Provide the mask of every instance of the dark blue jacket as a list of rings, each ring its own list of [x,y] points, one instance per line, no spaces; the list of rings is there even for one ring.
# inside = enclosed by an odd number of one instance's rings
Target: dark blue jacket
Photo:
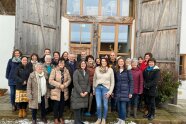
[[[9,59],[6,70],[6,78],[9,80],[14,80],[16,68],[18,67],[20,63],[12,62],[12,59]],[[15,82],[13,81],[9,81],[9,85],[15,85]]]
[[[116,100],[116,102],[119,101],[129,101],[129,94],[133,94],[133,81],[132,74],[130,70],[125,70],[120,73],[121,72],[115,72],[115,85],[114,92],[114,96]]]

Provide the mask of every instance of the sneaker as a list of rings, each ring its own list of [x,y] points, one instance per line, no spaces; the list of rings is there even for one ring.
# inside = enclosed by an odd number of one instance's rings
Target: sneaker
[[[86,112],[85,115],[86,116],[91,116],[91,113],[90,112]]]
[[[99,119],[94,123],[97,124],[101,124],[101,119]]]

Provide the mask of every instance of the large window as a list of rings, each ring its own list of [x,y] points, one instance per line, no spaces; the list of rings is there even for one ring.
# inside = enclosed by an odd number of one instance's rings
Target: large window
[[[70,38],[70,42],[74,44],[90,44],[91,42],[91,33],[92,25],[90,24],[85,24],[71,23]]]
[[[83,0],[83,15],[98,15],[98,10],[99,0],[92,0],[94,1],[90,0]]]
[[[65,14],[72,15],[82,15],[99,16],[132,16],[132,6],[133,8],[132,2],[134,0],[67,0],[67,13]]]

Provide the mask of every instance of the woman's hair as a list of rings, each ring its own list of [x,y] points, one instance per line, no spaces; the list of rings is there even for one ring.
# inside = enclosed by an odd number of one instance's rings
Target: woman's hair
[[[51,55],[46,55],[45,58],[45,62],[48,58],[52,59]]]
[[[28,61],[28,57],[27,56],[23,56],[22,55],[21,60],[24,58],[27,58]]]
[[[139,56],[141,57],[138,57],[138,60],[141,59],[143,60],[143,57]]]
[[[87,63],[89,58],[90,58],[94,60],[94,57],[92,55],[88,55],[88,57],[87,55],[85,60]]]
[[[85,62],[86,66],[85,70],[87,70],[87,64],[85,60],[81,60],[78,64],[78,69],[81,69],[81,63],[84,62]]]
[[[121,57],[117,60],[116,71],[117,72],[118,72],[120,68],[119,63],[118,65],[119,60],[123,60],[124,62],[124,67],[123,65],[124,70],[127,70],[126,64],[124,59],[125,58]]]
[[[36,63],[35,66],[36,69],[38,66],[42,66],[43,68],[43,64],[39,62],[40,63]]]
[[[148,52],[146,54],[145,52],[144,59],[146,55],[149,55],[151,59],[153,57],[152,53]]]
[[[31,57],[36,56],[37,60],[39,60],[39,58],[38,54],[34,53],[32,53],[30,57],[31,61],[32,59],[33,58]]]
[[[132,63],[137,63],[138,65],[138,59],[137,58],[133,58],[131,62]]]
[[[55,51],[53,52],[53,56],[54,58],[54,54],[57,53],[59,56],[60,59],[60,52],[59,51]]]
[[[66,51],[64,52],[63,52],[61,57],[63,58],[63,57],[65,53],[70,54]]]
[[[17,52],[17,50],[20,54],[20,58],[22,56],[22,52],[18,49],[15,49],[12,53],[12,58],[15,57],[15,52]]]
[[[148,61],[148,65],[150,61],[154,62],[156,65],[156,59],[154,58],[150,58]]]
[[[100,61],[100,66],[102,66],[102,61],[105,60],[107,64],[107,67],[109,67],[109,62],[108,58],[102,57]]]
[[[65,59],[63,58],[59,58],[59,62],[63,62],[63,60],[65,64]]]

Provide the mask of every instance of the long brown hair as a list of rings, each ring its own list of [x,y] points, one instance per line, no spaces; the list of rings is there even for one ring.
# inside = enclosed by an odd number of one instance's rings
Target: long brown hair
[[[124,67],[123,65],[124,70],[127,70],[126,64],[124,59],[125,58],[121,57],[117,60],[116,71],[117,72],[118,72],[120,68],[118,62],[120,61],[118,60],[123,60],[124,62]]]
[[[20,55],[20,58],[22,56],[22,52],[18,49],[15,49],[12,54],[12,58],[15,57],[15,52],[17,52],[18,51]]]

